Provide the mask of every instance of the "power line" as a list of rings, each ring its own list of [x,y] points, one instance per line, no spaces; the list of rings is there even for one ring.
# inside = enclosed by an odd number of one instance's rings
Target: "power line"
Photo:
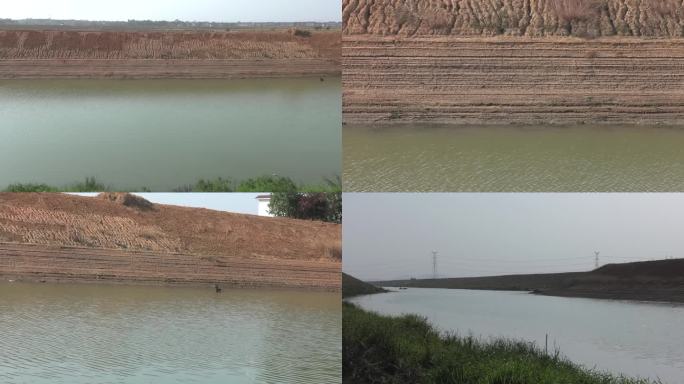
[[[437,277],[437,256],[438,252],[436,251],[432,251],[433,259],[433,278],[436,279]]]

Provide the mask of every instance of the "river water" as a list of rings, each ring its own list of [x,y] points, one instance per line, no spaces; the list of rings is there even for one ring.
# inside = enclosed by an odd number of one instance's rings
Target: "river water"
[[[661,192],[684,191],[684,128],[634,127],[591,127],[587,126],[565,127],[437,127],[403,126],[381,128],[346,126],[343,131],[344,160],[343,173],[345,191],[379,191],[503,192]]]
[[[207,80],[24,80],[0,81],[0,190],[12,183],[34,182],[62,186],[94,177],[116,189],[138,190],[143,187],[156,191],[168,191],[204,178],[221,177],[239,179],[275,174],[286,176],[303,183],[318,183],[325,177],[339,176],[341,172],[341,81],[339,77],[321,81],[317,78],[281,79]]]
[[[473,335],[483,338],[502,337],[534,342],[544,349],[545,335],[549,334],[549,351],[557,349],[572,361],[588,367],[619,374],[655,379],[659,378],[665,383],[680,384],[684,382],[684,330],[681,325],[684,318],[684,305],[680,305],[540,296],[517,292],[409,288],[395,292],[357,297],[350,300],[365,309],[392,315],[411,313],[423,315],[441,330],[457,332],[461,335]]]
[[[217,295],[213,289],[92,285],[0,283],[0,383],[7,384],[154,383],[341,383],[341,311],[339,294],[290,291],[248,290],[226,290]]]

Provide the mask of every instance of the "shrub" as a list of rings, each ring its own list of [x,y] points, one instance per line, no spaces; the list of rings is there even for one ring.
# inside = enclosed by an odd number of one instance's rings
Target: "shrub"
[[[55,187],[45,184],[35,184],[29,183],[25,184],[19,183],[17,184],[12,184],[8,186],[5,190],[5,192],[56,192],[59,190]]]
[[[83,182],[76,183],[66,187],[64,191],[73,192],[99,192],[109,190],[103,183],[98,182],[95,177],[86,177],[85,181]]]
[[[236,190],[238,192],[293,192],[299,189],[292,179],[274,175],[272,176],[263,176],[242,181],[238,186]]]
[[[294,29],[292,32],[293,35],[299,37],[303,37],[307,38],[311,36],[312,35],[310,31],[298,29]]]
[[[215,179],[211,180],[207,180],[201,179],[192,188],[192,192],[233,192],[234,189],[232,180],[219,177]]]
[[[332,193],[321,192],[315,193],[278,192],[273,194],[269,205],[269,209],[272,214],[276,216],[307,220],[317,220],[337,223],[341,223],[342,217],[342,197],[340,192]]]

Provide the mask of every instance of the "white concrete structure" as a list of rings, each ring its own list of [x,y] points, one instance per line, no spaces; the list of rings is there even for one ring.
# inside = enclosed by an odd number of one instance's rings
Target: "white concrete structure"
[[[275,216],[270,213],[269,206],[271,198],[270,194],[266,195],[260,195],[256,197],[256,199],[258,203],[258,211],[257,215],[260,216],[271,217]]]

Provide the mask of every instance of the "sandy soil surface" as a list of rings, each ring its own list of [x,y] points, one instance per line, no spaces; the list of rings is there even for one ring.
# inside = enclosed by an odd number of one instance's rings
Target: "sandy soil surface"
[[[524,37],[384,37],[372,35],[352,35],[343,38],[343,117],[346,124],[454,124],[458,125],[497,124],[639,124],[646,125],[663,124],[680,125],[684,119],[684,39],[650,39],[615,37],[589,40],[569,37],[528,38]]]
[[[538,294],[556,296],[668,302],[684,302],[684,259],[654,261],[619,264],[610,264],[590,272],[496,276],[486,277],[439,279],[411,280],[378,282],[377,285],[397,287],[401,286],[410,287],[496,290],[528,291]]]
[[[684,113],[684,0],[434,0],[424,1],[402,0],[343,0],[343,51],[344,121],[350,124],[454,124],[459,125],[490,124],[664,124],[681,125]]]
[[[312,31],[310,36],[298,36],[289,30],[260,31],[91,31],[45,30],[21,30],[8,29],[0,31],[0,79],[25,78],[212,78],[306,76],[335,76],[340,74],[340,54],[341,46],[340,31]]]
[[[140,198],[126,194],[104,194],[97,198],[79,197],[61,194],[3,193],[0,198],[0,276],[30,279],[58,279],[205,283],[216,282],[241,286],[305,287],[340,290],[341,280],[341,230],[339,225],[279,218],[268,218],[200,209],[152,204]]]

